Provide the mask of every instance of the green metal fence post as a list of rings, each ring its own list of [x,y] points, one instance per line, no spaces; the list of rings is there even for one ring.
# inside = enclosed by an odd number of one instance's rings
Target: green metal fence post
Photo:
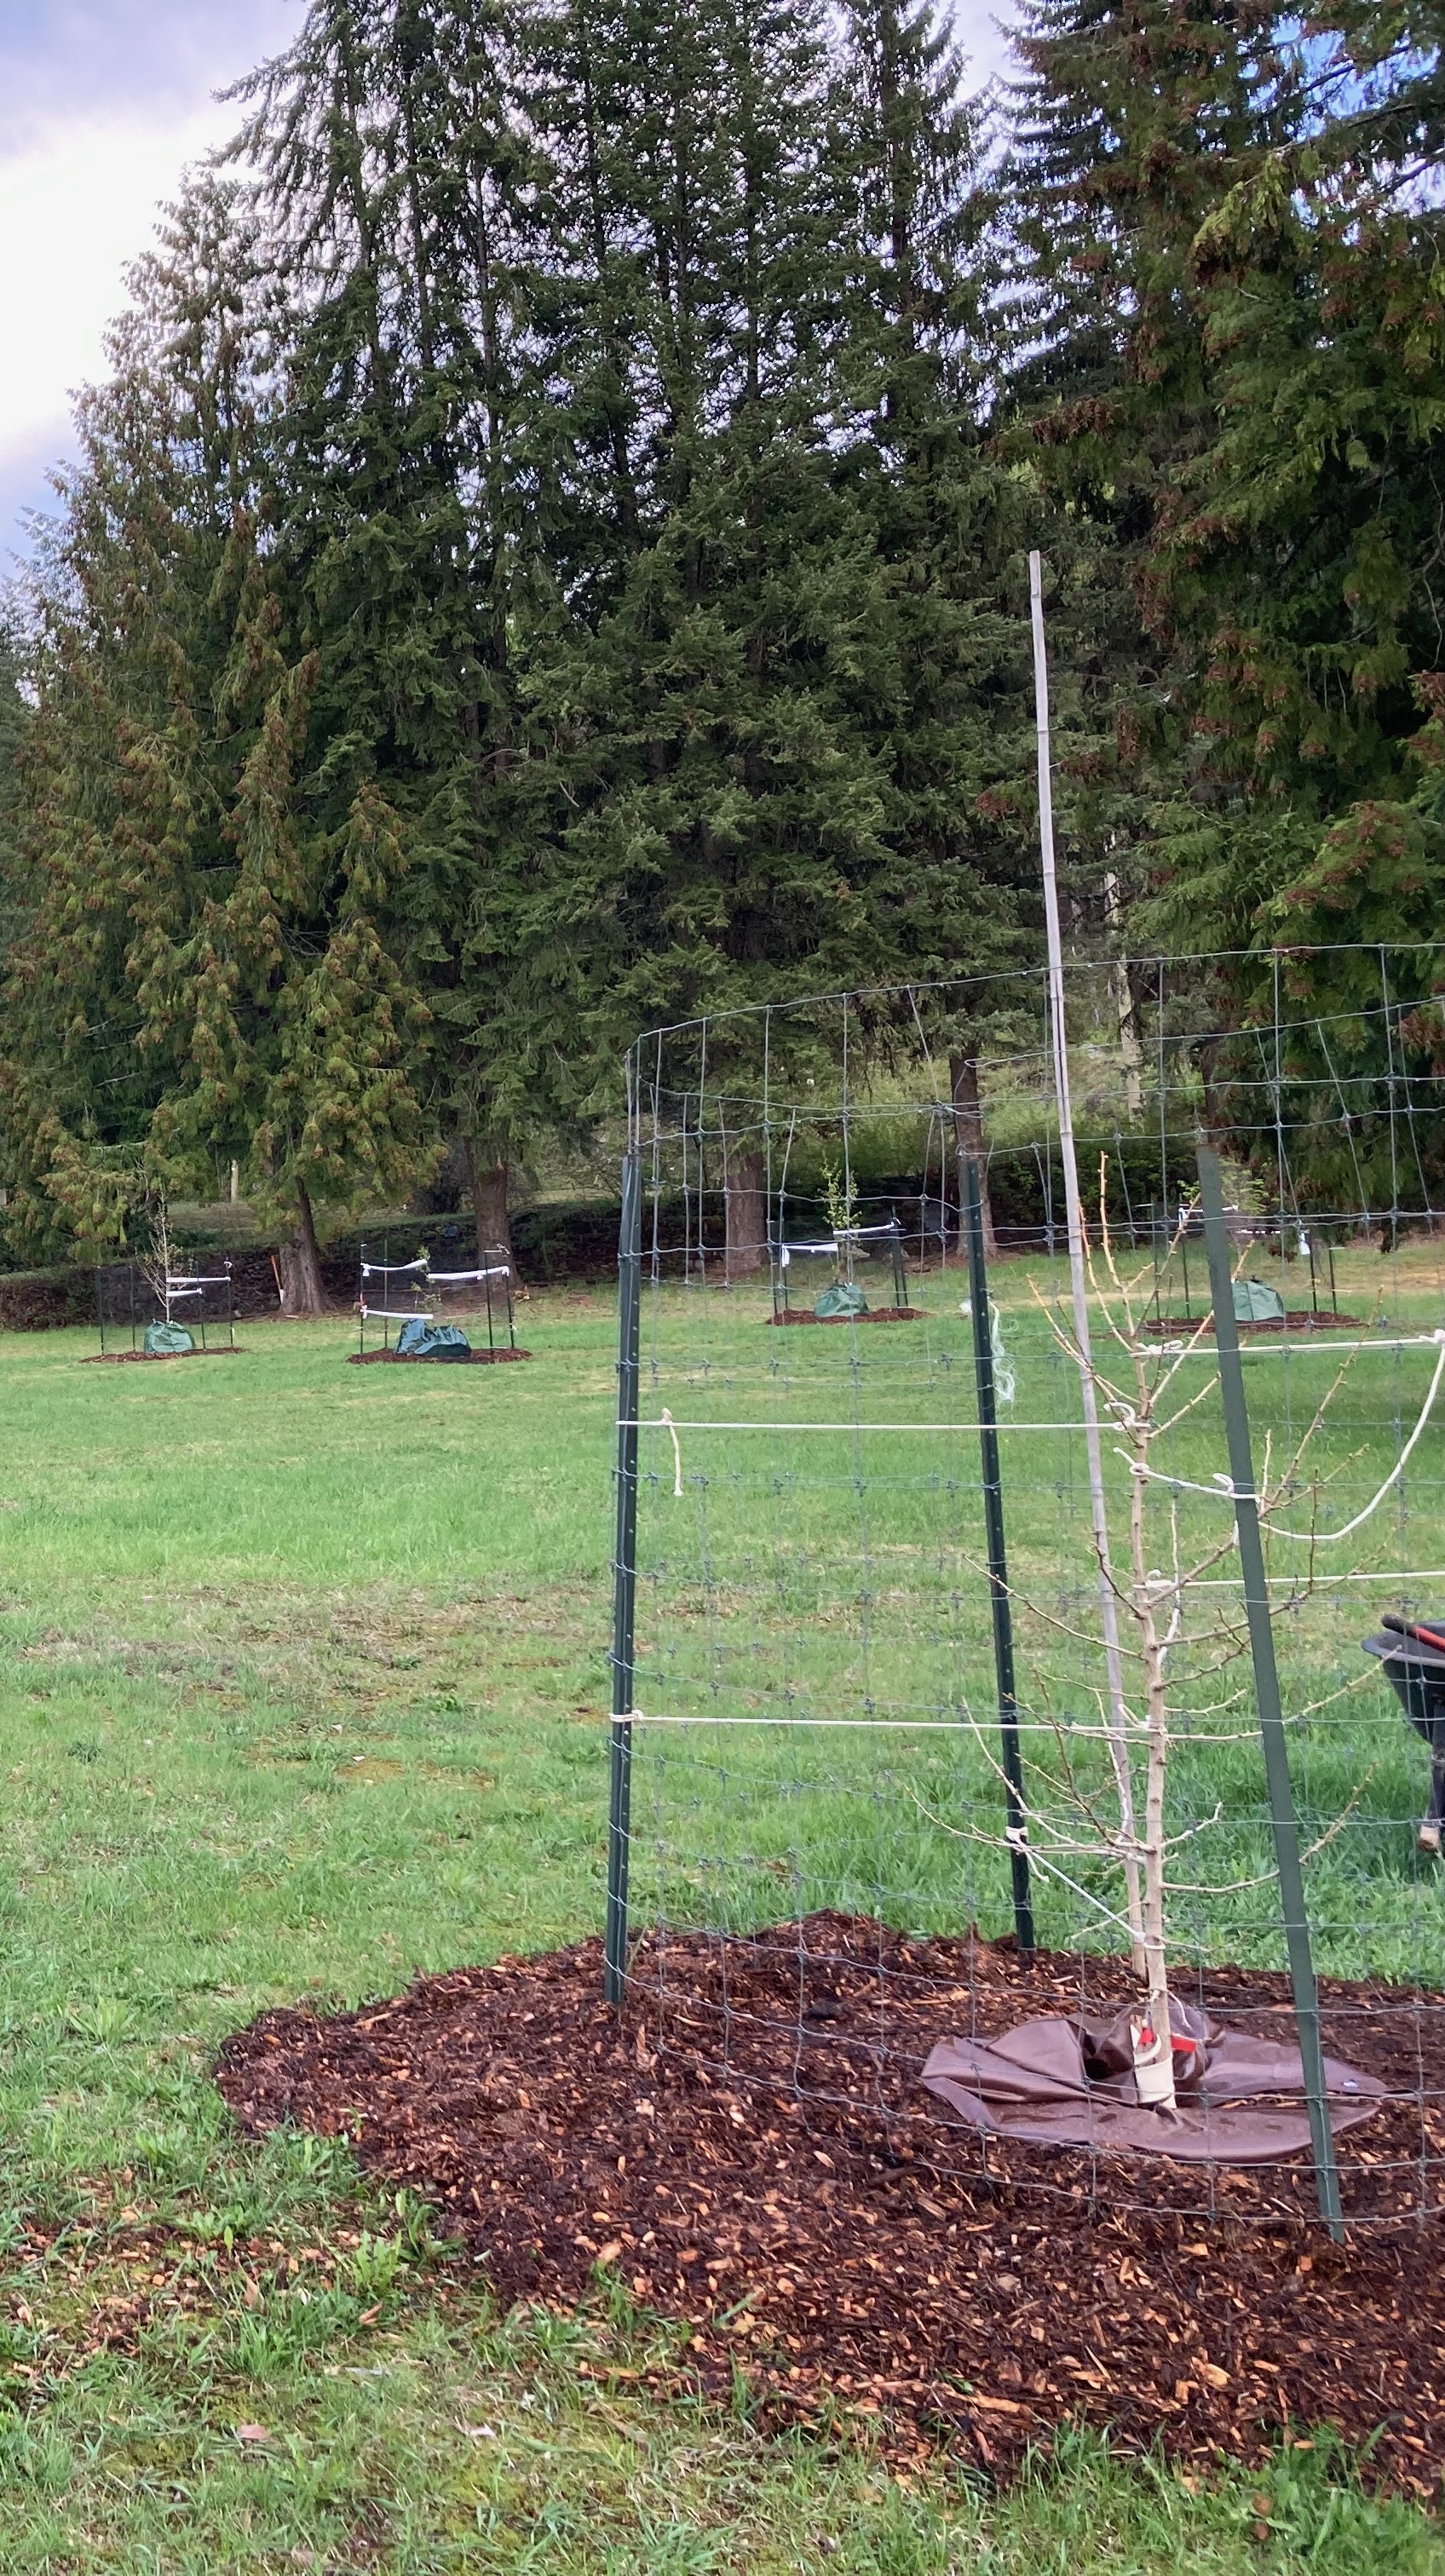
[[[1232,1267],[1224,1216],[1221,1172],[1217,1155],[1201,1141],[1197,1159],[1238,1543],[1296,2023],[1300,2045],[1320,2211],[1333,2237],[1343,2237],[1339,2185],[1322,2051],[1319,2009],[1253,1473],[1250,1430],[1234,1308]]]
[[[965,1229],[967,1234],[989,1585],[1017,1945],[1021,1956],[1032,1956],[1035,1944],[1018,1728],[1010,1595],[1008,1583],[994,1384],[991,1321],[986,1277],[980,1177],[976,1158],[965,1154],[961,1159]]]
[[[604,1992],[608,2004],[620,2004],[625,1991],[628,1950],[628,1896],[635,1618],[642,1213],[641,1157],[634,1146],[625,1158],[619,1248],[619,1332],[615,1546],[613,1564],[614,1597],[609,1827]]]

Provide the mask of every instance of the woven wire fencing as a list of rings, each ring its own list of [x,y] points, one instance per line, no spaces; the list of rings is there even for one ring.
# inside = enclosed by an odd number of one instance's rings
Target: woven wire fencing
[[[163,1326],[180,1328],[202,1350],[234,1348],[235,1296],[230,1263],[209,1250],[148,1259],[102,1265],[95,1273],[96,1319],[101,1357],[143,1356],[147,1331]]]
[[[851,2106],[897,2148],[977,2181],[1142,2205],[1400,2222],[1445,2199],[1445,1883],[1432,1841],[1432,1649],[1402,1631],[1445,1620],[1445,1126],[1441,1113],[1445,952],[1333,951],[1328,981],[1287,959],[1253,978],[1250,1024],[1222,1037],[1218,1001],[1236,960],[1069,969],[1066,1042],[1086,1238],[1087,1357],[1072,1302],[1054,1033],[1042,980],[1023,976],[917,992],[851,995],[651,1033],[630,1054],[609,1950],[613,1988],[703,2068]],[[1257,2112],[1280,2120],[1273,2151],[1241,2161],[1223,2131],[1167,2102],[1156,2146],[1126,2142],[1087,2083],[1082,2134],[1021,2137],[922,2082],[940,2042],[973,2051],[1034,2020],[1127,2030],[1137,2084],[1166,1983],[1174,2037],[1157,2049],[1184,2083],[1193,2028],[1294,2050],[1303,2078],[1271,2094],[1263,2057]],[[1227,1411],[1230,1380],[1243,1390],[1267,1621],[1249,1618],[1248,1480]],[[1217,1211],[1208,1224],[1199,1143],[1213,1155]],[[1097,1415],[1102,1521],[1090,1471],[1089,1411]],[[996,1474],[980,1421],[996,1413]]]

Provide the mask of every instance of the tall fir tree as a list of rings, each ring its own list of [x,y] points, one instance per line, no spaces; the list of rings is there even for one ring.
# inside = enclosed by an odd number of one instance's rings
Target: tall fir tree
[[[269,277],[232,190],[204,181],[173,212],[163,249],[136,273],[133,313],[115,341],[116,374],[81,407],[82,463],[67,485],[34,582],[38,697],[27,767],[22,876],[31,916],[12,956],[1,1080],[19,1184],[13,1225],[35,1244],[62,1226],[93,1233],[113,1197],[106,1174],[121,1147],[173,1186],[205,1189],[232,1158],[243,1166],[250,1196],[292,1217],[287,1302],[305,1312],[322,1302],[313,1207],[396,1187],[426,1154],[417,1076],[425,1058],[425,1008],[409,970],[401,831],[373,780],[336,782],[314,727],[323,660],[297,646],[277,565],[268,549],[258,395],[268,374],[277,315]]]
[[[518,353],[526,190],[535,154],[518,115],[513,19],[478,0],[362,7],[353,0],[316,0],[294,45],[246,86],[251,110],[241,145],[261,173],[260,200],[287,267],[296,319],[277,426],[286,457],[276,543],[323,674],[315,712],[333,772],[358,784],[374,774],[406,823],[410,858],[405,900],[438,1034],[432,1064],[434,1108],[472,1173],[479,1239],[507,1238],[506,1163],[528,1120],[526,1071],[512,1060],[517,1018],[504,1005],[517,840],[518,681],[513,665],[537,535]]]
[[[22,759],[28,730],[28,711],[22,689],[24,663],[22,641],[13,621],[0,616],[0,960],[8,954],[23,918],[19,873],[19,827]]]
[[[1289,151],[1260,154],[1198,231],[1191,257],[1214,394],[1213,435],[1176,473],[1149,567],[1157,612],[1198,661],[1198,722],[1213,795],[1206,809],[1172,817],[1161,924],[1174,937],[1197,937],[1204,922],[1224,924],[1231,946],[1416,939],[1434,931],[1445,876],[1439,793],[1441,634],[1437,603],[1441,469],[1445,448],[1445,307],[1439,283],[1445,224],[1420,182],[1445,112],[1439,26],[1425,15],[1351,6],[1316,27],[1311,124]]]
[[[594,1042],[580,1082],[638,1025],[836,989],[976,971],[1011,955],[1020,828],[999,788],[1017,769],[1023,655],[1018,513],[1006,469],[989,461],[981,433],[984,264],[971,203],[976,124],[960,102],[960,68],[927,14],[859,13],[843,32],[800,0],[736,10],[582,7],[574,2],[547,22],[557,328],[548,366],[573,406],[560,405],[558,489],[571,502],[577,551],[566,616],[538,636],[531,683],[540,729],[534,781],[550,801],[524,937]],[[759,1160],[740,1146],[728,1194],[736,1259],[757,1258]],[[709,1059],[721,1094],[753,1087],[755,1032],[736,1022],[718,1031]]]
[[[984,1155],[979,1052],[1018,1031],[1017,1003],[1003,986],[944,997],[937,989],[957,979],[1001,976],[1037,955],[1039,928],[1025,551],[1037,527],[1036,496],[993,437],[1000,345],[982,114],[967,94],[967,72],[938,13],[892,0],[852,0],[835,82],[832,158],[846,258],[838,362],[849,400],[851,474],[870,521],[886,604],[852,713],[871,748],[885,800],[884,837],[890,861],[877,882],[881,969],[892,982],[920,987],[924,1029],[945,1059],[959,1147]]]
[[[1180,472],[1212,436],[1212,388],[1204,317],[1191,255],[1195,236],[1257,156],[1285,143],[1300,116],[1299,69],[1281,13],[1248,0],[1220,8],[1177,0],[1032,0],[1015,35],[1022,70],[1009,95],[1011,141],[999,171],[998,202],[1014,353],[1007,386],[1017,452],[1041,478],[1056,591],[1050,610],[1061,701],[1059,774],[1068,888],[1098,943],[1117,951],[1122,1036],[1131,1049],[1130,928],[1157,876],[1160,819],[1207,802],[1190,648],[1158,611],[1151,578],[1155,547]]]
[[[1298,1183],[1322,1204],[1394,1208],[1402,1182],[1389,1121],[1342,1117],[1342,1080],[1439,1082],[1445,965],[1435,948],[1445,884],[1445,670],[1437,602],[1445,425],[1445,308],[1439,285],[1445,230],[1429,181],[1445,119],[1439,12],[1348,0],[1311,22],[1307,119],[1286,149],[1258,153],[1198,231],[1190,254],[1214,401],[1210,437],[1176,474],[1149,563],[1155,615],[1195,661],[1199,774],[1195,794],[1159,817],[1161,886],[1151,914],[1160,938],[1237,952],[1220,980],[1220,1019],[1228,1026],[1270,1015],[1281,962],[1296,1003],[1312,1002],[1320,1028],[1297,1035],[1287,1072],[1317,1084],[1318,1115],[1301,1123]],[[1409,1190],[1430,1202],[1445,1171],[1445,1156],[1429,1118],[1414,1122]]]
[[[530,686],[537,722],[538,863],[523,933],[529,955],[555,975],[555,1008],[570,1013],[579,1104],[632,1030],[658,1019],[731,1011],[866,970],[870,949],[864,888],[881,858],[879,797],[868,747],[849,720],[846,662],[861,652],[878,591],[869,526],[827,448],[836,267],[826,236],[818,145],[828,93],[825,19],[811,0],[750,0],[740,8],[632,0],[603,9],[575,0],[550,20],[544,57],[556,306],[548,375],[564,391],[555,477],[577,552],[555,619],[536,636]],[[745,1146],[729,1189],[735,1260],[756,1265],[759,1237],[755,1152]],[[719,1085],[741,1076],[751,1040],[740,1025],[713,1054]]]

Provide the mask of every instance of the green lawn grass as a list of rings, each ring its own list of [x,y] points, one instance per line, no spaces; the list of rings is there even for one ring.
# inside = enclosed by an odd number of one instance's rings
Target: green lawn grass
[[[346,1327],[246,1327],[244,1355],[157,1368],[83,1367],[84,1334],[0,1339],[0,1543],[3,1992],[0,1996],[0,2565],[48,2571],[533,2570],[815,2569],[939,2576],[948,2570],[1421,2569],[1442,2563],[1432,2529],[1411,2507],[1370,2503],[1323,2444],[1253,2478],[1228,2468],[1196,2484],[1084,2444],[1000,2500],[940,2466],[906,2487],[852,2445],[765,2441],[738,2415],[641,2397],[626,2373],[664,2330],[598,2296],[578,2319],[496,2316],[474,2271],[432,2246],[424,2211],[368,2190],[334,2150],[298,2136],[256,2147],[235,2137],[207,2075],[220,2038],[271,2002],[391,1993],[414,1972],[557,1943],[598,1928],[604,1878],[612,1307],[604,1296],[551,1294],[524,1310],[531,1365],[492,1372],[348,1370]],[[844,1687],[856,1661],[853,1607],[828,1622],[860,1525],[836,1476],[759,1501],[759,1464],[715,1459],[677,1505],[659,1435],[649,1434],[642,1642],[689,1688],[698,1676],[662,1614],[688,1594],[703,1639],[745,1640],[754,1684],[791,1651],[805,1692]],[[737,1910],[779,1903],[779,1853],[808,1851],[804,1901],[874,1899],[941,1919],[964,1900],[947,1837],[857,1825],[857,1753],[832,1756],[809,1814],[792,1752],[788,1776],[706,1808],[640,1755],[639,1799],[669,1849],[673,1911],[710,1904],[718,1854]],[[655,1391],[676,1379],[703,1409],[760,1400],[758,1301],[673,1298],[657,1320]],[[918,1493],[913,1451],[894,1459],[890,1545],[925,1551],[931,1616],[960,1586],[937,1552],[938,1521],[963,1491]],[[910,1422],[946,1395],[966,1413],[958,1330],[940,1314],[930,1360],[889,1358]],[[789,1356],[773,1391],[788,1405],[854,1398],[845,1335]],[[1071,1489],[1036,1466],[1018,1537],[1044,1563]],[[920,1590],[911,1576],[880,1611],[879,1688],[897,1686]],[[976,1670],[979,1636],[963,1619],[927,1687]],[[1388,1901],[1402,1919],[1419,1898],[1405,1869]]]

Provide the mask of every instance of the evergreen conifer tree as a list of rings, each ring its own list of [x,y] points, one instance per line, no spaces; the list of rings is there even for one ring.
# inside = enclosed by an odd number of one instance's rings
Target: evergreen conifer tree
[[[1001,451],[992,432],[1000,346],[996,308],[999,280],[982,175],[983,125],[943,22],[931,9],[887,0],[853,0],[835,81],[833,167],[846,260],[838,366],[848,392],[849,476],[869,520],[882,600],[851,713],[871,750],[883,800],[882,837],[889,857],[876,882],[877,973],[919,988],[926,1033],[945,1059],[959,1147],[983,1155],[979,1050],[1017,1030],[1016,1003],[931,996],[929,986],[1004,973],[1036,955],[1039,923],[1026,550],[1037,529],[1036,493]]]
[[[1048,504],[1048,549],[1057,586],[1050,610],[1061,699],[1059,776],[1071,892],[1105,941],[1127,950],[1127,927],[1157,873],[1160,815],[1188,813],[1202,795],[1192,653],[1158,612],[1152,577],[1155,544],[1181,470],[1212,436],[1212,383],[1192,242],[1255,158],[1286,140],[1299,114],[1298,71],[1278,11],[1241,0],[1220,9],[1189,0],[1031,0],[1015,37],[1023,73],[1010,92],[1011,138],[997,193],[1013,342],[1008,399]]]
[[[548,24],[557,332],[547,364],[574,401],[561,415],[556,488],[572,508],[571,614],[538,631],[529,687],[551,741],[535,764],[541,857],[522,941],[594,1042],[577,1084],[638,1025],[826,989],[973,972],[1009,957],[1021,827],[1012,806],[1025,667],[1018,512],[1005,469],[985,453],[979,337],[987,290],[971,203],[975,122],[959,103],[959,68],[929,16],[883,11],[850,19],[844,39],[808,4],[684,10],[650,1],[646,10],[566,6]],[[734,1267],[757,1258],[759,1164],[740,1142],[728,1180]],[[720,1095],[755,1088],[754,1034],[723,1027],[709,1054]]]
[[[1156,601],[1201,671],[1197,713],[1213,795],[1206,809],[1167,817],[1168,882],[1157,913],[1166,936],[1195,939],[1206,921],[1224,926],[1229,946],[1388,940],[1401,946],[1436,931],[1445,869],[1439,755],[1441,644],[1436,589],[1445,426],[1445,311],[1438,292],[1443,218],[1419,183],[1445,114],[1438,20],[1354,6],[1320,22],[1314,52],[1311,127],[1287,153],[1259,154],[1196,235],[1192,270],[1212,367],[1213,435],[1178,471],[1150,564]]]
[[[276,309],[233,191],[206,181],[174,211],[163,250],[137,272],[135,309],[115,341],[116,375],[82,406],[83,462],[67,486],[36,579],[38,701],[27,768],[23,880],[31,914],[12,956],[2,1086],[20,1186],[14,1224],[35,1244],[62,1227],[93,1232],[112,1196],[105,1178],[116,1147],[143,1153],[161,1179],[203,1191],[234,1158],[254,1199],[290,1213],[295,1229],[287,1299],[300,1312],[321,1303],[313,1205],[397,1188],[426,1156],[418,1083],[427,1015],[410,970],[400,830],[374,781],[335,783],[314,723],[324,660],[298,646],[266,525],[263,438],[256,404]]]
[[[513,20],[478,0],[360,9],[353,0],[316,0],[294,45],[247,85],[252,112],[242,142],[262,174],[260,195],[275,239],[286,244],[295,321],[277,430],[286,460],[276,538],[307,643],[322,656],[313,723],[326,736],[328,771],[357,790],[373,773],[405,824],[410,857],[404,899],[435,1022],[433,1103],[473,1174],[479,1240],[506,1239],[506,1161],[527,1108],[510,1050],[517,1034],[504,1002],[511,878],[517,869],[519,708],[515,654],[537,538],[517,344],[523,333],[519,276],[532,145],[519,120]]]

